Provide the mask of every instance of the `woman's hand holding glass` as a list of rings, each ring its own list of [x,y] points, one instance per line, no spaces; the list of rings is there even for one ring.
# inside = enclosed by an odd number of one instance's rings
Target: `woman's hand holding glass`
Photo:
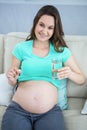
[[[70,74],[71,74],[71,70],[70,67],[67,66],[63,67],[62,68],[62,64],[61,60],[52,59],[52,79],[56,80],[54,79],[60,79],[69,78]]]
[[[70,67],[66,66],[64,67],[63,67],[57,70],[57,73],[58,79],[70,78],[68,77],[71,75],[71,71]]]

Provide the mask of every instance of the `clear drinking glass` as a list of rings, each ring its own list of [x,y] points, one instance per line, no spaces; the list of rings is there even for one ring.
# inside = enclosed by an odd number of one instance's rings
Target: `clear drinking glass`
[[[57,72],[58,74],[58,69],[60,69],[62,65],[62,63],[60,59],[56,59],[54,57],[51,61],[52,65],[52,79],[55,79],[53,80],[58,79]]]

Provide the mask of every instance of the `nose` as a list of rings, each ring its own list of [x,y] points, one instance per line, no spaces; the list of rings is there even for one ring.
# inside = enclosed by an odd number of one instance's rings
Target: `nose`
[[[48,29],[46,28],[44,28],[43,32],[46,36],[48,33]]]

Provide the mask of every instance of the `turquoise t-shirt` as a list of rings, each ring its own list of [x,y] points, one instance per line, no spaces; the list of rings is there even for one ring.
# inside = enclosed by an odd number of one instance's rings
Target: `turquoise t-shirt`
[[[65,61],[66,62],[68,60],[71,55],[71,51],[66,47],[64,47],[64,51],[60,53],[55,51],[53,46],[51,42],[50,45],[50,47],[48,55],[44,57],[43,58],[38,56],[34,54],[33,53],[32,48],[33,50],[33,40],[28,40],[30,41],[26,41],[18,43],[15,47],[12,53],[19,61],[20,59],[21,65],[20,67],[21,71],[21,72],[18,78],[18,82],[30,80],[43,80],[49,82],[54,85],[54,86],[58,88],[58,90],[62,90],[60,89],[63,88],[61,84],[62,82],[62,80],[57,80],[59,79],[54,80],[52,77],[52,62],[51,62],[53,58],[59,59],[62,62],[59,65],[59,67],[63,67]]]

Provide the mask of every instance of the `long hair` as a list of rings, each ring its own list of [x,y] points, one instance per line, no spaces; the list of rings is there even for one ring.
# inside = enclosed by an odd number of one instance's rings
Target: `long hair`
[[[33,21],[33,26],[31,30],[30,35],[28,35],[28,38],[27,36],[26,41],[30,40],[31,39],[35,40],[36,39],[35,32],[35,28],[38,22],[41,17],[41,16],[46,15],[53,16],[54,18],[55,23],[54,32],[51,38],[49,39],[53,45],[56,51],[60,52],[64,50],[63,49],[63,47],[67,47],[67,46],[63,38],[64,34],[61,20],[59,12],[57,8],[51,5],[45,5],[47,6],[43,6],[37,13]],[[61,47],[62,49],[60,49]]]

